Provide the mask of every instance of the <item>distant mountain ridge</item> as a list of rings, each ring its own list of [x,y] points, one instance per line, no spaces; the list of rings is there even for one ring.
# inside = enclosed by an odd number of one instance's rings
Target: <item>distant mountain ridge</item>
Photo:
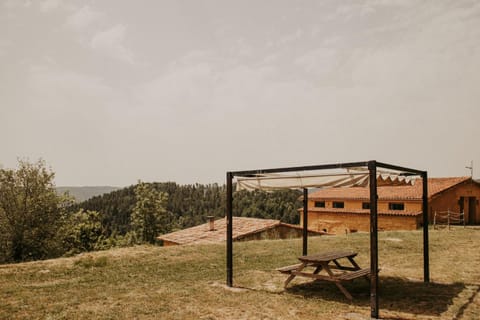
[[[114,191],[121,189],[122,188],[110,186],[83,186],[79,187],[75,186],[62,186],[60,187],[56,187],[57,193],[62,194],[65,192],[67,192],[75,198],[76,202],[82,202],[91,198],[97,196]]]

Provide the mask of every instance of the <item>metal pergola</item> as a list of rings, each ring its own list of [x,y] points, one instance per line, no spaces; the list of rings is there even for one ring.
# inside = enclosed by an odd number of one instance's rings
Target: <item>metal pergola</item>
[[[233,221],[233,177],[246,177],[259,174],[309,171],[335,169],[362,168],[367,168],[369,172],[370,206],[370,272],[371,276],[370,285],[370,295],[371,317],[377,319],[379,315],[378,276],[378,247],[377,202],[378,198],[377,189],[377,168],[399,171],[401,175],[409,176],[417,175],[422,178],[423,186],[422,204],[423,218],[423,245],[424,267],[424,282],[430,282],[429,269],[428,211],[428,194],[427,171],[423,171],[375,161],[371,161],[344,163],[318,165],[294,167],[264,169],[240,171],[232,171],[226,173],[226,211],[227,235],[226,233],[227,245],[227,258],[226,265],[227,277],[226,282],[229,287],[233,287],[233,231],[232,227]],[[308,249],[308,189],[303,187],[303,255],[307,255]]]

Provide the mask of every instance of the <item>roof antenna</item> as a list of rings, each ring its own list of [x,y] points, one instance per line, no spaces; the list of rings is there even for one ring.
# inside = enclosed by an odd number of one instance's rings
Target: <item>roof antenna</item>
[[[470,169],[471,173],[471,177],[473,180],[473,160],[471,160],[471,162],[470,166],[467,166],[464,168],[469,169]]]

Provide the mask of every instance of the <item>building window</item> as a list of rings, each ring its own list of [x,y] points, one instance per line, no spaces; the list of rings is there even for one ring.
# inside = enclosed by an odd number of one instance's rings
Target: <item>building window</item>
[[[362,205],[362,209],[370,209],[370,203],[368,202],[363,202]]]
[[[325,208],[325,201],[315,201],[314,206],[317,208]]]
[[[394,210],[403,211],[404,209],[404,203],[389,203],[389,210]]]
[[[334,201],[332,205],[334,209],[335,208],[344,208],[344,202],[336,202]]]

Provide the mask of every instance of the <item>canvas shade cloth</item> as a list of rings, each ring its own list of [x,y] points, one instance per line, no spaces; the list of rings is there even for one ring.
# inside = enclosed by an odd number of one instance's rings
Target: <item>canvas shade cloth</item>
[[[365,187],[369,185],[369,170],[350,170],[345,173],[319,174],[304,174],[298,173],[289,175],[271,174],[258,174],[254,176],[244,177],[237,177],[237,191],[242,190],[254,191],[252,190],[273,191],[287,189],[320,188],[353,187]],[[417,176],[403,176],[398,173],[386,172],[377,172],[377,186],[390,186],[413,185]]]

